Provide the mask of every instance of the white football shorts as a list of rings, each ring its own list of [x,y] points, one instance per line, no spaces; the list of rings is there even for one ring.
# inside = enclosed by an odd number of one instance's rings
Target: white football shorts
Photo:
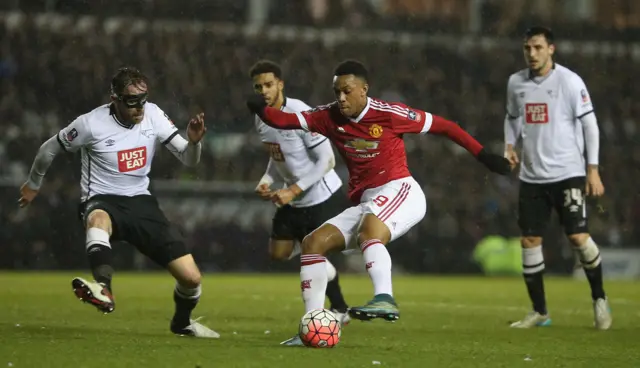
[[[325,222],[333,225],[339,229],[345,238],[345,250],[359,249],[357,242],[357,230],[364,215],[370,213],[375,215],[389,228],[391,235],[391,242],[403,235],[424,218],[427,208],[425,195],[417,181],[412,177],[407,177],[389,182],[379,187],[368,189],[364,191],[359,205],[348,208],[338,215]]]

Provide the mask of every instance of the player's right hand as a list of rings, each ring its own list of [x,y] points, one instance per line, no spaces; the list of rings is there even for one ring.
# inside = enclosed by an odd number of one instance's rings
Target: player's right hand
[[[38,190],[32,189],[26,184],[28,183],[24,183],[20,188],[20,192],[21,196],[18,202],[21,208],[23,208],[30,204],[37,195],[38,194]]]
[[[256,193],[264,200],[271,200],[273,193],[270,188],[268,184],[264,183],[259,185],[258,185],[255,190]]]
[[[257,114],[261,113],[263,110],[267,105],[263,97],[254,93],[247,98],[246,104],[248,108],[252,113]]]
[[[517,152],[513,149],[507,149],[504,154],[504,157],[509,161],[512,171],[519,164],[519,160]]]
[[[503,175],[508,175],[511,171],[510,161],[500,155],[490,153],[483,148],[478,155],[477,159],[487,167],[491,171],[498,174]]]

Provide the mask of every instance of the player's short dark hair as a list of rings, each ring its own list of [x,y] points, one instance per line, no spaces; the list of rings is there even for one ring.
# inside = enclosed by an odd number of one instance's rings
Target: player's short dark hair
[[[547,27],[541,26],[534,26],[527,29],[524,34],[524,40],[528,40],[535,36],[540,36],[540,35],[544,36],[546,40],[549,45],[554,44],[554,35],[551,29]]]
[[[270,60],[260,60],[254,64],[251,68],[248,75],[252,78],[258,75],[268,73],[272,73],[278,79],[282,79],[282,70],[280,66],[276,63]]]
[[[110,88],[112,95],[119,95],[123,94],[126,88],[131,85],[136,85],[144,83],[148,85],[148,80],[147,76],[137,69],[137,68],[126,66],[118,69],[112,79]]]
[[[345,60],[338,65],[335,69],[334,74],[336,76],[353,75],[364,80],[366,82],[368,82],[368,72],[364,64],[356,60]]]

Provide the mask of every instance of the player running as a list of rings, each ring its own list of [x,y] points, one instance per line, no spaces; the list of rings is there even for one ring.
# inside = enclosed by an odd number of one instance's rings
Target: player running
[[[273,201],[278,208],[273,219],[272,230],[269,246],[269,252],[273,260],[289,260],[300,253],[300,249],[295,242],[302,242],[303,238],[317,228],[327,219],[335,215],[337,192],[342,185],[342,181],[334,170],[335,160],[332,146],[327,138],[319,134],[301,130],[283,130],[275,129],[267,125],[256,115],[255,126],[261,140],[270,156],[266,171],[256,187],[257,194],[265,200]],[[268,106],[287,112],[299,112],[312,109],[308,105],[297,99],[286,97],[283,92],[284,83],[280,66],[271,61],[261,60],[252,67],[249,73],[253,81],[254,90]],[[325,264],[327,269],[328,279],[326,294],[331,304],[331,309],[336,313],[343,324],[348,324],[347,305],[340,289],[337,271],[328,260]],[[275,182],[284,182],[287,187],[274,191],[269,187]],[[298,337],[295,341],[286,340],[283,344],[303,345]]]
[[[140,71],[132,68],[120,68],[111,81],[111,102],[77,118],[68,126],[42,144],[36,156],[27,181],[21,188],[20,206],[25,207],[37,196],[45,174],[56,155],[62,151],[71,152],[81,151],[82,166],[80,215],[86,230],[86,250],[95,282],[75,277],[72,284],[75,296],[105,313],[113,313],[115,306],[111,282],[113,273],[111,241],[125,241],[135,246],[139,251],[170,272],[177,281],[173,295],[175,311],[169,328],[174,334],[217,339],[220,335],[190,317],[201,295],[201,275],[177,228],[168,221],[148,189],[150,170],[157,141],[161,143],[187,166],[194,166],[200,161],[201,141],[206,131],[203,114],[199,114],[189,122],[187,129],[188,141],[183,138],[167,115],[155,104],[148,102],[148,80]]]
[[[555,50],[553,33],[545,27],[534,27],[527,30],[524,36],[524,56],[528,67],[510,76],[507,89],[507,115],[505,121],[505,154],[514,168],[520,162],[514,147],[522,137],[522,163],[520,169],[519,216],[518,222],[522,235],[521,240],[524,278],[534,308],[525,318],[512,324],[516,328],[529,328],[535,326],[545,326],[551,323],[547,310],[543,282],[544,263],[542,247],[542,238],[552,211],[556,211],[567,235],[580,259],[591,288],[595,325],[599,329],[607,329],[611,326],[612,318],[603,287],[601,258],[598,247],[589,234],[586,210],[585,195],[596,197],[604,195],[604,188],[598,172],[599,140],[599,129],[587,88],[581,77],[564,66],[554,63],[553,56]],[[586,164],[584,155],[585,145],[587,150]]]
[[[292,114],[268,107],[261,98],[249,98],[247,104],[250,110],[260,116],[265,123],[279,129],[301,129],[322,134],[331,140],[346,162],[350,174],[349,196],[352,201],[359,204],[346,210],[328,221],[305,238],[302,244],[301,269],[301,288],[306,310],[322,308],[327,279],[325,254],[330,251],[356,247],[361,249],[374,289],[374,298],[364,306],[350,308],[351,317],[363,320],[374,318],[399,319],[399,311],[392,292],[391,259],[385,245],[403,235],[424,217],[426,210],[426,200],[420,185],[412,177],[408,169],[406,154],[402,137],[406,133],[427,133],[444,135],[466,149],[492,171],[504,175],[510,171],[509,163],[504,157],[487,152],[484,147],[456,124],[438,116],[397,103],[391,103],[368,97],[368,72],[360,62],[349,60],[337,65],[333,85],[336,102],[304,112]]]

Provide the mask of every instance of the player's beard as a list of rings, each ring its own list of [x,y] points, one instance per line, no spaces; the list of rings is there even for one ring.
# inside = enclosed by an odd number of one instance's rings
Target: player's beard
[[[284,99],[283,92],[279,92],[273,100],[269,103],[269,107],[275,107],[275,106],[278,102],[279,101],[283,101],[284,103]]]

